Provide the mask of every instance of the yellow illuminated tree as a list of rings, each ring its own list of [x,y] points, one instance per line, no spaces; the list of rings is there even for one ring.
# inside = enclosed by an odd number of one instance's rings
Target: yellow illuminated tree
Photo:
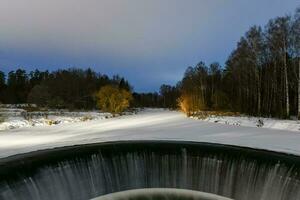
[[[113,86],[109,85],[103,87],[98,91],[96,95],[97,99],[97,104],[99,108],[103,111],[108,112],[115,114],[120,113],[127,109],[129,106],[132,99],[132,96],[130,92],[124,89],[118,89],[120,88]]]

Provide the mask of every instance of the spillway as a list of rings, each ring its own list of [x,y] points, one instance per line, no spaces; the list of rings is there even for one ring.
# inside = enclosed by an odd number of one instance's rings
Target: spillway
[[[167,188],[148,188],[146,189],[137,189],[118,192],[110,194],[104,195],[100,197],[92,199],[93,200],[144,200],[142,199],[151,200],[233,200],[228,198],[227,198],[216,195],[211,194],[197,191],[183,189]]]
[[[218,144],[204,143],[161,141],[125,141],[117,142],[92,144],[44,150],[5,158],[0,160],[0,199],[7,200],[28,199],[32,200],[43,199],[47,200],[90,199],[104,195],[127,190],[147,188],[176,188],[203,192],[238,200],[300,200],[300,158],[296,156],[260,150]]]

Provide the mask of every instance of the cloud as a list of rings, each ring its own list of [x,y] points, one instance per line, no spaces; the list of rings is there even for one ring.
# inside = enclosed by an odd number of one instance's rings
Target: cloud
[[[159,87],[160,82],[175,83],[176,76],[179,80],[186,66],[195,64],[202,59],[207,62],[218,61],[223,63],[239,38],[247,29],[250,25],[259,24],[265,24],[269,18],[289,12],[293,12],[294,8],[299,4],[297,0],[291,0],[287,2],[283,0],[275,0],[271,2],[267,0],[242,1],[230,0],[190,0],[184,1],[176,0],[45,0],[0,0],[0,22],[1,26],[0,41],[0,64],[7,69],[22,66],[32,69],[36,67],[53,69],[73,66],[92,67],[96,70],[105,73],[116,73],[127,75],[130,81],[134,83],[137,90],[153,90]],[[148,80],[140,82],[141,77]]]

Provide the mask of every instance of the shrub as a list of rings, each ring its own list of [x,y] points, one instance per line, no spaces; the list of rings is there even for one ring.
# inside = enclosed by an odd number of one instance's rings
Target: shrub
[[[45,106],[47,105],[50,98],[50,95],[47,87],[43,85],[37,85],[35,86],[34,86],[28,95],[28,99],[27,97],[29,103],[34,103],[38,105],[39,106]]]
[[[97,99],[97,104],[99,108],[103,111],[108,112],[115,114],[121,113],[122,112],[128,108],[132,99],[132,97],[131,93],[126,90],[118,88],[118,87],[107,85],[109,86],[106,86],[102,87],[96,95]]]

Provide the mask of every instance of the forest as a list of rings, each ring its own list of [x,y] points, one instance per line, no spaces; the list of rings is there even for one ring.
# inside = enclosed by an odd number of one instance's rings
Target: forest
[[[181,81],[174,86],[168,85],[161,85],[159,92],[149,93],[135,93],[133,88],[125,78],[118,76],[109,77],[103,74],[97,73],[90,69],[85,70],[73,68],[64,70],[59,70],[52,72],[36,70],[28,73],[21,69],[7,73],[0,72],[0,103],[32,103],[53,108],[84,109],[92,109],[96,108],[95,94],[102,86],[113,85],[132,93],[131,107],[159,107],[175,109],[179,108],[189,116],[199,111],[231,111],[256,116],[287,118],[294,116],[300,116],[300,8],[297,8],[294,14],[272,19],[263,27],[253,25],[241,38],[223,66],[216,62],[208,65],[201,61],[194,66],[189,66],[186,70]]]
[[[14,71],[10,71],[7,75],[4,72],[0,71],[0,103],[9,104],[22,104],[26,103],[35,104],[40,107],[44,107],[60,109],[64,108],[73,110],[76,109],[97,109],[97,93],[103,86],[111,86],[131,92],[133,97],[130,106],[133,107],[163,107],[176,109],[179,92],[176,87],[174,87],[167,85],[162,85],[160,93],[139,93],[133,92],[133,88],[125,78],[117,75],[110,77],[104,74],[98,73],[89,68],[85,70],[77,68],[71,68],[67,69],[54,71],[53,72],[36,70],[28,72],[22,69],[18,69]]]
[[[84,70],[75,68],[71,68],[69,69],[53,71],[54,72],[34,70],[28,73],[25,70],[19,69],[9,72],[7,78],[3,72],[0,72],[0,102],[8,104],[33,103],[41,107],[76,109],[94,109],[97,103],[95,97],[97,92],[102,86],[111,85],[130,91],[132,89],[127,80],[122,77],[116,75],[111,78],[106,75],[94,72],[93,70],[89,69]]]
[[[177,88],[180,92],[179,105],[183,111],[190,115],[200,110],[222,110],[238,112],[256,116],[287,118],[300,115],[300,8],[298,8],[292,16],[277,17],[268,21],[265,27],[253,26],[242,36],[223,67],[217,63],[213,63],[208,66],[203,62],[199,62],[196,66],[187,68],[184,75],[183,79],[177,84]]]
[[[268,116],[286,118],[292,115],[299,115],[300,104],[300,81],[299,76],[300,70],[300,8],[298,8],[293,16],[278,17],[270,20],[264,28],[257,26],[252,27],[242,36],[223,67],[216,63],[206,66],[202,61],[194,67],[188,67],[178,88],[181,92],[180,103],[181,107],[188,113],[192,113],[198,110],[208,109],[209,110],[229,110],[259,116]]]

